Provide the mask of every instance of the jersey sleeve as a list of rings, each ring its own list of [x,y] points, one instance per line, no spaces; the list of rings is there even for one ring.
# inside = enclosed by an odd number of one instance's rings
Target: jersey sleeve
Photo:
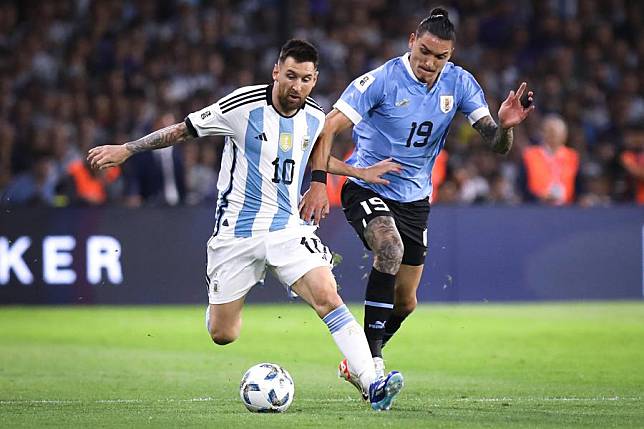
[[[482,89],[474,77],[468,72],[464,71],[461,80],[461,99],[459,105],[459,109],[467,118],[470,124],[472,125],[482,118],[490,115],[489,109]]]
[[[386,76],[383,68],[379,68],[363,75],[354,80],[345,90],[333,107],[345,114],[356,126],[368,112],[376,106],[381,103],[384,98]]]
[[[218,101],[215,103],[202,109],[189,114],[185,119],[186,126],[193,137],[202,137],[219,135],[220,136],[231,136],[233,132],[230,119],[227,114],[223,114]]]

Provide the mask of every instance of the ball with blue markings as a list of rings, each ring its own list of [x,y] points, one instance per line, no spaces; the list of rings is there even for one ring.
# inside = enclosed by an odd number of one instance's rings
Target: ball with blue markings
[[[294,393],[294,383],[292,378],[288,372],[279,365],[270,363],[260,363],[247,370],[242,379],[240,385],[240,396],[242,401],[248,410],[254,412],[283,412],[287,410],[293,401]]]

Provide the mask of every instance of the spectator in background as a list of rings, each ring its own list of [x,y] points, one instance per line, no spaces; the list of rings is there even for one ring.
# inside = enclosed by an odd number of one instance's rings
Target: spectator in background
[[[28,171],[20,173],[11,180],[2,194],[0,202],[4,206],[55,206],[56,172],[55,174],[54,160],[50,153],[43,151],[37,151],[31,154],[31,166]]]
[[[138,207],[142,205],[160,205],[173,206],[181,204],[185,201],[186,191],[185,179],[186,179],[183,156],[181,149],[171,146],[162,149],[134,154],[129,163],[124,166],[124,180],[126,205],[132,207]],[[160,129],[176,123],[174,115],[170,114],[164,114],[152,125],[152,129]],[[122,138],[118,141],[128,140]]]
[[[58,170],[64,173],[69,154],[87,152],[88,148],[149,131],[159,111],[179,114],[210,103],[237,86],[259,82],[271,71],[282,33],[290,32],[313,41],[322,51],[321,75],[314,96],[327,111],[350,79],[389,60],[406,48],[406,29],[429,11],[426,0],[387,1],[335,0],[290,2],[292,9],[291,29],[282,23],[277,6],[254,0],[224,1],[136,1],[17,0],[0,2],[0,183],[0,195],[13,177],[29,170],[34,149],[57,153]],[[502,99],[511,81],[527,80],[541,96],[536,102],[539,112],[559,114],[570,128],[570,146],[579,153],[582,193],[576,201],[589,205],[634,202],[633,178],[619,158],[628,128],[644,121],[644,83],[641,72],[644,59],[644,1],[444,0],[459,29],[453,61],[470,69],[491,99],[491,110],[499,110],[494,99]],[[528,123],[515,129],[515,149],[506,157],[496,159],[493,170],[502,174],[502,179],[475,160],[475,175],[488,182],[490,193],[474,202],[497,202],[501,195],[515,203],[513,195],[520,186],[516,173],[523,164],[520,148],[538,140],[540,131]],[[445,178],[446,193],[435,200],[438,204],[460,201],[456,175],[461,175],[460,167],[477,156],[482,143],[468,124],[453,123],[446,144],[451,156]],[[130,197],[108,200],[112,203],[167,204],[166,198],[142,197],[139,190],[128,188]],[[69,143],[62,143],[63,134],[69,135]],[[220,139],[215,147],[218,152],[223,146]],[[135,189],[139,184],[128,181]]]
[[[216,200],[217,194],[216,184],[218,179],[217,169],[218,161],[217,148],[212,144],[191,142],[187,142],[184,146],[184,153],[186,176],[186,204],[193,205],[210,204]]]
[[[551,114],[543,118],[541,144],[527,147],[523,152],[523,163],[525,179],[524,192],[528,201],[536,201],[552,205],[561,205],[570,204],[575,201],[576,193],[576,183],[579,170],[579,154],[573,149],[565,146],[568,137],[566,124],[560,116]]]
[[[623,167],[629,176],[631,188],[634,195],[634,201],[640,205],[644,205],[644,127],[641,123],[639,126],[634,126],[627,129],[624,137],[625,149],[622,153],[620,159]]]

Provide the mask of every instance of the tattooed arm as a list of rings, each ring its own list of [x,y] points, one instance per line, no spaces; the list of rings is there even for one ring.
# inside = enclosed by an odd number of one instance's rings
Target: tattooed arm
[[[126,143],[121,145],[110,145],[100,146],[90,149],[87,160],[94,169],[103,169],[119,165],[126,161],[133,154],[145,151],[167,147],[186,140],[192,137],[185,122],[181,122],[158,130],[135,141]]]
[[[497,153],[504,154],[508,154],[513,142],[513,132],[512,128],[504,129],[498,126],[491,116],[485,116],[476,122],[473,126],[479,133],[485,142],[489,144],[492,150]]]
[[[521,123],[534,108],[533,101],[533,92],[528,90],[527,97],[527,103],[524,107],[520,100],[527,87],[526,82],[523,82],[516,92],[512,90],[500,106],[498,114],[500,126],[495,123],[491,116],[486,116],[478,120],[473,126],[491,147],[493,151],[502,154],[507,154],[511,148],[513,141],[513,127]]]

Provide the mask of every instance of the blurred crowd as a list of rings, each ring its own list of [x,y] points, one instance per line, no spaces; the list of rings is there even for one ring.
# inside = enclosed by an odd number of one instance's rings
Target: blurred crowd
[[[321,51],[320,79],[312,95],[327,111],[352,79],[407,51],[408,35],[437,3],[407,0],[313,0],[305,1],[61,0],[50,2],[23,0],[0,4],[0,205],[74,206],[111,204],[135,207],[143,205],[214,204],[222,141],[218,138],[195,140],[162,150],[135,155],[121,167],[97,173],[86,166],[85,155],[92,146],[132,141],[156,129],[182,120],[189,113],[210,104],[239,86],[268,82],[281,44],[290,36],[311,40]],[[501,100],[524,79],[535,93],[536,111],[515,132],[514,148],[505,158],[491,152],[461,114],[452,125],[445,148],[433,172],[437,189],[433,202],[449,204],[517,204],[525,202],[559,205],[603,206],[621,203],[644,203],[644,71],[643,2],[636,0],[461,0],[442,1],[457,29],[456,49],[452,61],[473,73],[484,89],[494,118]],[[337,138],[333,154],[343,158],[353,149],[349,133]],[[331,182],[330,193],[338,190],[337,182]]]

